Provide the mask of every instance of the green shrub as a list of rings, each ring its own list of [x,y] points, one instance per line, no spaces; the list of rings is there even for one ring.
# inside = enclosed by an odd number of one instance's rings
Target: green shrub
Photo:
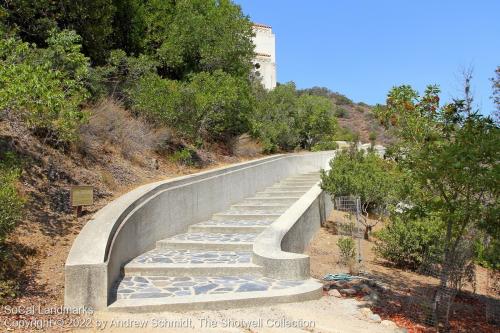
[[[252,118],[252,129],[255,136],[260,138],[266,152],[274,152],[280,150],[290,151],[300,147],[307,149],[321,149],[320,141],[324,145],[328,145],[337,128],[337,122],[332,110],[333,106],[330,99],[319,94],[315,94],[308,90],[297,91],[294,82],[279,85],[273,90],[268,92],[261,90],[254,92],[257,97],[257,104],[256,111]]]
[[[345,265],[350,266],[354,264],[356,258],[356,254],[355,241],[350,237],[342,237],[338,239],[337,244],[338,247],[340,252],[340,262]]]
[[[402,217],[394,217],[394,220],[381,230],[375,233],[376,241],[375,252],[398,267],[405,268],[416,269],[425,262],[439,262],[435,259],[441,257],[443,249],[442,238],[444,234],[442,222],[437,219],[428,218],[424,219],[408,219],[406,220]]]
[[[321,141],[312,146],[311,151],[323,151],[334,150],[338,148],[338,146],[336,142],[331,139],[329,140]]]
[[[346,109],[341,107],[337,107],[335,110],[335,116],[339,118],[347,118],[349,117],[349,113]]]
[[[11,152],[3,153],[0,152],[0,248],[5,240],[6,236],[12,231],[22,216],[22,208],[24,204],[24,200],[20,196],[16,187],[17,182],[20,175],[19,161]]]
[[[254,107],[249,82],[218,70],[213,73],[203,72],[189,76],[189,81],[183,82],[161,78],[158,74],[150,74],[143,76],[135,86],[128,90],[134,111],[146,116],[158,123],[176,129],[178,133],[193,141],[200,140],[226,140],[243,133],[249,129],[249,115]]]
[[[476,255],[477,261],[481,266],[492,269],[500,270],[500,240],[494,238],[488,239],[487,237],[486,241],[480,242],[478,240],[476,247]]]
[[[48,49],[37,49],[14,38],[0,39],[0,110],[8,110],[19,115],[22,120],[33,130],[54,141],[70,141],[76,139],[76,131],[78,127],[86,118],[80,107],[88,96],[85,84],[88,77],[88,60],[80,53],[79,36],[70,31],[64,31],[59,33],[53,32],[47,41]]]
[[[184,148],[184,149],[176,151],[171,155],[170,159],[174,162],[189,166],[193,166],[195,164],[193,158],[193,151],[187,148]]]
[[[339,127],[337,131],[335,133],[333,139],[336,141],[340,141],[357,142],[359,139],[359,133],[354,132],[350,129],[346,127]]]
[[[177,127],[178,122],[182,120],[187,122],[188,119],[183,120],[181,110],[183,99],[183,88],[181,83],[173,80],[163,79],[156,74],[148,74],[139,79],[138,83],[128,90],[128,91],[134,111],[144,116],[151,121],[156,123],[173,127]]]
[[[356,105],[354,108],[357,112],[362,113],[366,112],[365,111],[365,109],[360,105]]]
[[[353,105],[353,101],[345,96],[345,95],[338,93],[333,93],[334,98],[335,100],[335,104],[338,105]]]
[[[268,92],[262,91],[258,94],[257,106],[252,118],[252,132],[262,141],[265,152],[274,152],[280,150],[291,151],[300,145],[300,136],[298,124],[298,97],[294,82],[284,84],[280,84],[274,89]]]

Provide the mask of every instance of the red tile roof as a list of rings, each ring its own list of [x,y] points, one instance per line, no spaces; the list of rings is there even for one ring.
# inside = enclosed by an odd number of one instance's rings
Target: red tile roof
[[[271,29],[272,27],[268,25],[257,23],[253,23],[253,26],[256,27],[267,28]]]

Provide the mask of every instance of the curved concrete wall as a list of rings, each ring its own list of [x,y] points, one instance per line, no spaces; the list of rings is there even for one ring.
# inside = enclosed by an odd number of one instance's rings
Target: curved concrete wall
[[[65,305],[70,307],[85,306],[103,310],[111,301],[111,288],[120,275],[123,265],[135,257],[153,248],[156,241],[186,231],[189,225],[208,219],[215,213],[226,209],[231,205],[280,180],[294,174],[316,171],[326,166],[335,152],[319,152],[315,153],[278,155],[196,174],[150,184],[142,186],[120,197],[103,208],[86,224],[73,244],[65,265]]]
[[[307,192],[270,226],[256,238],[253,248],[253,262],[263,267],[263,271],[265,276],[283,279],[299,279],[301,280],[310,278],[310,257],[306,255],[302,254],[311,239],[333,209],[333,204],[329,195],[321,190],[318,183]],[[329,169],[327,163],[320,168]]]

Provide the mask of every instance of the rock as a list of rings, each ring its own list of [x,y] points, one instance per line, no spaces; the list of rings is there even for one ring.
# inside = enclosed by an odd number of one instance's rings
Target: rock
[[[372,315],[368,317],[370,321],[378,323],[381,323],[381,317],[377,314],[372,314]]]
[[[391,328],[398,328],[396,324],[392,321],[388,320],[382,320],[381,323],[381,325]]]
[[[379,300],[379,295],[374,291],[373,291],[368,295],[369,297],[371,302],[378,302]]]
[[[331,296],[338,297],[338,298],[342,297],[339,291],[335,289],[330,290],[328,291],[328,295]]]
[[[363,284],[359,287],[361,287],[361,291],[366,294],[369,294],[373,291],[372,290],[368,285],[364,284]]]
[[[340,292],[342,294],[349,295],[351,296],[356,294],[357,293],[356,290],[352,289],[353,288],[349,288],[347,289],[341,289]]]
[[[360,309],[361,315],[366,318],[370,318],[373,314],[370,308],[365,307]]]
[[[378,285],[378,289],[382,292],[386,292],[390,290],[389,286],[388,286],[384,284],[379,283]]]

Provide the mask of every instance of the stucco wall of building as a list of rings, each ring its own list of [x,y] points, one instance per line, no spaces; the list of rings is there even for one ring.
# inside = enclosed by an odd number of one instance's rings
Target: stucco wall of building
[[[256,57],[254,60],[255,70],[259,73],[265,88],[269,90],[273,89],[276,85],[276,63],[275,40],[275,36],[270,26],[255,24],[253,27],[255,34],[254,40]]]

